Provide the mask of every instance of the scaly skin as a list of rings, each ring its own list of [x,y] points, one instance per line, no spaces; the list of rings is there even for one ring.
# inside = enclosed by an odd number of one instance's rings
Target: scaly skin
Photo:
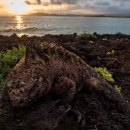
[[[85,88],[91,87],[96,91],[97,91],[109,99],[126,108],[127,104],[119,93],[117,93],[112,85],[111,85],[105,80],[88,65],[81,58],[75,54],[67,50],[63,47],[57,45],[53,43],[44,43],[37,41],[33,41],[35,42],[28,45],[27,46],[27,53],[25,59],[25,61],[21,62],[16,66],[8,76],[6,81],[6,85],[5,88],[6,88],[9,95],[10,99],[11,102],[14,107],[22,107],[27,106],[36,101],[47,94],[52,93],[59,95],[64,97],[63,98],[64,102],[70,103],[73,99],[75,94],[83,87],[87,87]]]

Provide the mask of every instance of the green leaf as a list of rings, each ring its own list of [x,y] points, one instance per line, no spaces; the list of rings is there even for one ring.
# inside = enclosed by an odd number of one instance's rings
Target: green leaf
[[[8,50],[5,52],[1,52],[0,55],[0,86],[2,86],[4,84],[6,76],[9,72],[12,66],[13,67],[24,55],[25,57],[26,51],[26,47],[24,46],[20,46],[17,48],[13,47],[12,50]]]

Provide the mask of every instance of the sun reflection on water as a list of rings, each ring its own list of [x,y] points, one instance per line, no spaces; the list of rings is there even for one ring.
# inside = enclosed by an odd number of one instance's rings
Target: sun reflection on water
[[[16,29],[20,30],[24,28],[24,23],[22,17],[23,16],[16,16]]]

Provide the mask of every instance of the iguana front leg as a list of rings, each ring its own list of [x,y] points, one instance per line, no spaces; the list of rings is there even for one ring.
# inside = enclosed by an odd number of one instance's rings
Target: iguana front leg
[[[66,77],[61,77],[57,79],[54,84],[53,88],[53,92],[58,95],[61,95],[63,98],[62,102],[65,106],[66,108],[67,106],[67,111],[70,116],[76,117],[77,123],[80,123],[80,121],[82,125],[84,125],[86,121],[85,119],[79,111],[72,108],[72,110],[70,105],[69,105],[73,99],[75,94],[76,94],[76,83],[72,80]]]
[[[62,102],[66,104],[69,104],[73,99],[76,92],[76,83],[72,80],[66,77],[61,77],[57,79],[54,81],[54,82],[52,90],[54,94],[58,95],[63,97],[63,98]]]

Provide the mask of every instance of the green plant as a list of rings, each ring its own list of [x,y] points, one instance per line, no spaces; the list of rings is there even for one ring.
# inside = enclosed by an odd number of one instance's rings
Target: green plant
[[[114,83],[114,80],[112,76],[108,70],[106,68],[100,67],[99,68],[95,67],[94,70],[99,73],[108,81],[112,83]]]
[[[78,37],[83,38],[88,38],[97,39],[97,36],[92,34],[87,34],[86,33],[78,35]]]
[[[13,47],[12,50],[8,50],[5,52],[1,52],[0,55],[0,85],[1,87],[4,83],[6,76],[10,70],[20,59],[21,58],[25,55],[26,51],[26,50],[25,46],[20,46],[17,48]]]
[[[115,88],[117,92],[121,93],[121,87],[117,86],[119,85],[114,85]]]
[[[112,75],[106,68],[100,67],[96,68],[98,67],[94,67],[94,70],[103,76],[103,78],[107,80],[108,82],[113,83],[116,91],[120,93],[121,91],[121,87],[119,87],[119,86],[115,84],[115,80],[113,79]]]
[[[125,35],[123,33],[119,32],[117,32],[116,35]]]
[[[115,50],[112,50],[106,53],[108,55],[114,55],[115,54]]]

